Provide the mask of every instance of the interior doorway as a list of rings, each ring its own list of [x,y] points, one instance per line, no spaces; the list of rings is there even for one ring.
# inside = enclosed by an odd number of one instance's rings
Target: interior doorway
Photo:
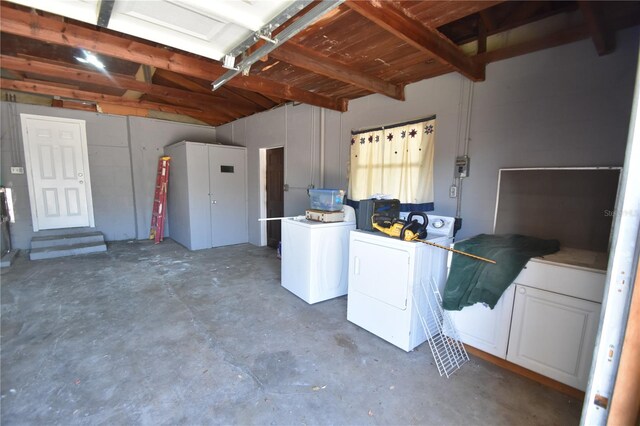
[[[284,147],[265,149],[264,175],[265,183],[265,217],[270,218],[280,217],[284,216]],[[281,238],[281,220],[265,221],[266,231],[266,245],[273,248],[277,248]]]

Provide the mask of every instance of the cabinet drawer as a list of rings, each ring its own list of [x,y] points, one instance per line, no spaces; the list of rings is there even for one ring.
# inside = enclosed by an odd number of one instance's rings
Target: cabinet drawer
[[[528,287],[517,285],[516,290],[507,356],[507,360],[581,390],[585,390],[592,358],[600,313],[600,304],[589,301]]]
[[[515,278],[514,283],[526,286],[600,303],[602,302],[606,276],[604,272],[583,268],[564,265],[557,265],[534,260],[530,260],[520,274]]]

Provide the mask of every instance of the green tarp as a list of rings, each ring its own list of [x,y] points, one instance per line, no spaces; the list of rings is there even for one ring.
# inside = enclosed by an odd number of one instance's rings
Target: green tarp
[[[559,250],[559,242],[555,240],[547,240],[515,234],[504,235],[482,234],[455,244],[455,249],[496,261],[496,265],[474,259],[464,255],[454,254],[449,275],[443,295],[443,309],[448,310],[460,310],[466,306],[470,306],[476,303],[483,303],[493,309],[502,294],[518,275],[524,267],[530,258],[551,254]]]

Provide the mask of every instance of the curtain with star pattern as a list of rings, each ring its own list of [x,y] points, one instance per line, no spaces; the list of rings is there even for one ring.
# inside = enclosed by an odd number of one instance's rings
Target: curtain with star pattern
[[[401,211],[433,211],[434,192],[433,187],[433,170],[435,127],[435,117],[423,121],[358,133],[352,132],[349,176],[348,203],[357,208],[359,200],[371,198],[373,194],[387,194],[401,201]]]

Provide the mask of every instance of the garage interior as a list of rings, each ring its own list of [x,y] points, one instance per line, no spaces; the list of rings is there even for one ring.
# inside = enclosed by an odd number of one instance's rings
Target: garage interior
[[[640,2],[541,1],[280,1],[260,2],[220,1],[217,8],[196,2],[99,0],[78,2],[2,1],[0,7],[2,93],[1,186],[11,190],[12,214],[1,249],[15,254],[10,266],[1,268],[1,421],[7,424],[96,423],[133,424],[577,424],[581,418],[596,423],[637,424],[638,417],[637,379],[622,385],[630,397],[594,401],[588,388],[578,389],[471,349],[469,362],[449,378],[440,377],[426,343],[406,353],[347,320],[347,296],[309,305],[281,286],[281,260],[266,223],[258,220],[267,216],[264,167],[268,152],[282,148],[282,216],[297,216],[309,209],[309,188],[348,188],[352,132],[434,116],[437,121],[433,162],[433,214],[463,219],[455,241],[493,232],[499,171],[506,168],[621,167],[629,160],[639,42]],[[191,251],[171,238],[182,224],[167,219],[162,243],[149,241],[158,159],[179,141],[227,145],[246,149],[244,226],[226,230],[239,212],[227,211],[229,218],[210,222],[211,232],[229,231],[240,242]],[[26,117],[84,122],[91,225],[49,229],[34,207],[29,154],[25,144]],[[35,260],[36,243],[99,232],[106,250],[86,255],[88,248],[67,250],[74,256]],[[471,158],[470,174],[463,181],[454,174],[457,157]],[[632,311],[632,286],[626,286],[626,310]]]

